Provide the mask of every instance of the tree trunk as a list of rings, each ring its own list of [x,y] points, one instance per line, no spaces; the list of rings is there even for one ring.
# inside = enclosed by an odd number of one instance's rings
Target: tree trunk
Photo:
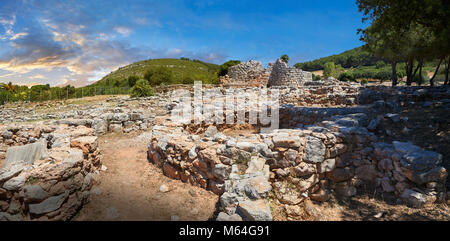
[[[407,78],[406,83],[407,86],[410,86],[412,82],[412,75],[411,77],[412,73],[413,65],[414,64],[413,59],[409,59],[406,64],[406,74]]]
[[[443,58],[441,58],[437,67],[431,79],[430,80],[430,86],[434,86],[434,80],[439,70],[440,66],[442,62],[445,58],[444,56]]]
[[[445,72],[445,80],[444,84],[447,85],[449,85],[449,74],[450,60],[450,56],[449,56]]]
[[[422,61],[420,60],[418,60],[418,64],[412,75],[411,79],[411,83],[413,82],[415,75],[416,77],[417,72],[421,66]]]
[[[397,82],[398,78],[397,77],[397,73],[396,69],[397,63],[398,62],[394,61],[392,63],[392,86],[397,86]]]
[[[421,62],[419,72],[419,81],[418,85],[421,86],[423,81],[422,72],[423,62]]]

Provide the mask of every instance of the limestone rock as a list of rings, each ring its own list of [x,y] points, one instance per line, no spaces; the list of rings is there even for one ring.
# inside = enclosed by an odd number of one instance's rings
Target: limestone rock
[[[326,148],[323,142],[319,139],[315,137],[308,136],[307,138],[306,147],[306,152],[305,161],[313,163],[320,163],[324,161],[325,151]]]
[[[42,142],[35,142],[37,143],[28,144],[23,146],[19,146],[11,147],[7,150],[5,162],[5,166],[13,162],[19,161],[23,160],[30,164],[34,164],[34,161],[42,159],[46,157],[47,155],[47,150],[45,146]]]
[[[239,203],[237,210],[237,213],[241,215],[242,216],[244,220],[251,221],[272,221],[272,217],[269,204],[266,200],[258,199],[260,200],[254,200],[256,201],[249,200]]]
[[[31,214],[36,214],[38,215],[48,213],[56,210],[60,208],[63,203],[67,198],[69,195],[69,191],[65,191],[65,192],[57,196],[53,196],[40,203],[36,204],[30,204],[29,206],[29,210]]]

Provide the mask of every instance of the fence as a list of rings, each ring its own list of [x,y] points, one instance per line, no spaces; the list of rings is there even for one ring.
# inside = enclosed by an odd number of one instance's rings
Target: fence
[[[84,87],[82,88],[53,88],[42,90],[36,90],[30,89],[23,91],[18,90],[12,91],[0,90],[0,105],[7,103],[16,102],[32,102],[56,100],[72,99],[100,95],[113,95],[128,94],[131,87]]]

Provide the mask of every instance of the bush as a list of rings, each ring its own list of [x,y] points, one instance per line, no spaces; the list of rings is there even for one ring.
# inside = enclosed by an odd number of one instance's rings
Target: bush
[[[140,78],[134,75],[130,76],[129,76],[127,80],[128,84],[129,87],[133,87],[139,79]]]
[[[321,79],[322,78],[318,75],[312,74],[312,77],[313,81],[320,81]]]
[[[192,78],[190,77],[186,77],[182,80],[182,84],[194,84],[194,81],[196,81]]]
[[[365,84],[363,85],[368,84],[368,80],[366,79],[362,79],[361,82],[361,84]]]
[[[356,80],[353,75],[352,73],[348,72],[344,72],[339,75],[338,79],[343,82],[352,82],[356,81]]]
[[[165,67],[159,67],[155,68],[148,69],[144,76],[145,79],[148,80],[149,84],[153,86],[158,86],[162,83],[169,83],[169,84],[173,82],[173,74],[171,70],[169,68]]]
[[[391,80],[392,74],[392,72],[388,71],[380,71],[376,73],[374,77],[376,78],[374,79],[383,80]]]
[[[280,57],[280,58],[283,62],[288,63],[290,59],[288,55],[285,54]]]
[[[217,72],[217,76],[224,76],[228,74],[228,69],[233,66],[241,63],[241,61],[237,60],[230,60],[219,66],[219,70]]]
[[[329,62],[324,65],[324,69],[323,74],[325,78],[331,77],[335,75],[336,69],[334,62]]]
[[[429,81],[430,79],[426,74],[422,73],[422,79],[420,79],[420,75],[416,74],[413,79],[412,82],[414,82],[418,84],[419,85],[423,84]]]
[[[383,61],[377,61],[375,67],[377,68],[375,69],[380,69],[385,67],[386,65],[387,64]]]
[[[131,90],[131,94],[130,92],[131,97],[140,97],[153,96],[154,94],[154,92],[152,88],[149,84],[147,80],[143,79],[139,79]]]

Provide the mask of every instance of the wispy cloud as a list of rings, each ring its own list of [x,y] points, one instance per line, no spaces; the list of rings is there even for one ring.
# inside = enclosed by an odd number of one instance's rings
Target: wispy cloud
[[[115,29],[114,30],[123,36],[127,37],[132,33],[132,29],[128,27],[122,26],[117,26],[113,28]]]

